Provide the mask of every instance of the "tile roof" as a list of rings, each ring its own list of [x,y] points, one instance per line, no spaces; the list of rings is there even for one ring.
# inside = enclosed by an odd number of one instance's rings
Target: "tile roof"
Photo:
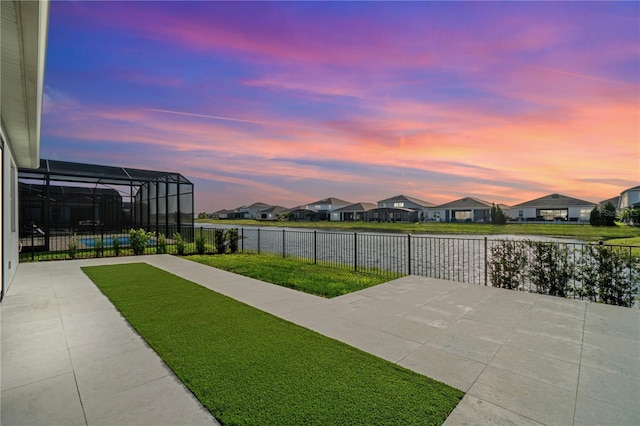
[[[449,209],[472,208],[479,208],[483,209],[490,208],[494,205],[486,201],[470,197],[466,197],[454,201],[437,206],[439,208]]]
[[[400,194],[383,200],[380,200],[379,203],[385,202],[408,201],[412,202],[418,205],[425,207],[433,207],[436,205],[434,204],[426,201]]]
[[[595,206],[596,204],[592,202],[578,199],[560,194],[555,193],[549,195],[521,203],[513,206],[513,208],[529,207],[544,208],[564,208],[572,206]]]

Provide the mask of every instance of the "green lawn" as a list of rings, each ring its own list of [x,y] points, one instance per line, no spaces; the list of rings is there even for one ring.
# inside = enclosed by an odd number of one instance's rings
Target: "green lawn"
[[[640,237],[640,228],[618,224],[612,227],[594,227],[590,225],[550,224],[514,224],[500,225],[469,223],[422,222],[418,223],[381,223],[359,222],[291,222],[244,220],[213,220],[197,219],[195,226],[199,223],[221,224],[239,226],[258,226],[262,227],[277,226],[346,230],[409,233],[454,234],[493,235],[501,234],[514,235],[542,235],[558,237],[574,238],[587,241],[604,240],[619,238]]]
[[[296,259],[286,258],[269,254],[228,254],[226,255],[193,255],[185,258],[196,262],[264,281],[305,292],[329,298],[346,294],[383,283],[390,280],[382,276],[308,263]]]
[[[613,239],[606,242],[610,244],[614,244],[624,246],[633,246],[640,247],[640,237],[634,237],[630,238]],[[640,256],[640,248],[634,248],[630,249],[632,254],[636,256]],[[627,250],[626,248],[623,250]]]
[[[462,392],[354,348],[273,316],[146,264],[128,264],[82,268],[139,333],[211,413],[224,425],[435,425],[442,424],[463,396]]]

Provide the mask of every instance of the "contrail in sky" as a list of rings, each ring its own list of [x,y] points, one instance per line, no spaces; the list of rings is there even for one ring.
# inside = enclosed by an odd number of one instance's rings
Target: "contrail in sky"
[[[273,126],[289,128],[302,129],[320,131],[328,131],[328,129],[319,128],[286,124],[282,123],[251,120],[227,117],[210,115],[192,113],[159,109],[149,108],[142,108],[145,110],[155,112],[177,115],[212,119],[253,124],[268,126]]]

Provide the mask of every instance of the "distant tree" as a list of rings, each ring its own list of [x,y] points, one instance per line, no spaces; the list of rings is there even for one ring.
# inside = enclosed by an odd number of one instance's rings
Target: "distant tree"
[[[601,217],[600,212],[598,206],[595,206],[592,210],[590,214],[590,224],[593,226],[601,226],[602,220],[601,222]]]
[[[507,218],[503,211],[501,210],[500,206],[496,206],[495,203],[491,206],[490,215],[491,223],[499,225],[503,225],[507,223]]]
[[[590,224],[593,226],[615,226],[616,214],[617,216],[616,208],[610,201],[601,207],[597,206],[591,211],[590,218]]]
[[[615,226],[616,212],[616,208],[611,202],[607,202],[602,209],[601,214],[601,220],[602,226]]]
[[[640,207],[635,207],[637,208],[628,208],[623,211],[621,215],[622,220],[626,223],[633,224],[640,224]]]
[[[204,212],[200,212],[198,215],[198,219],[206,219],[208,218],[208,214]]]

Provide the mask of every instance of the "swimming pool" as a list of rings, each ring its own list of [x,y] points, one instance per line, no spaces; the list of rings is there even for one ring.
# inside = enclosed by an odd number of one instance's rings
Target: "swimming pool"
[[[130,236],[119,236],[117,237],[105,237],[103,243],[103,247],[113,247],[113,239],[118,237],[121,246],[129,246],[130,242]],[[90,237],[80,238],[79,242],[88,248],[92,248],[96,246],[96,241],[100,238]]]

